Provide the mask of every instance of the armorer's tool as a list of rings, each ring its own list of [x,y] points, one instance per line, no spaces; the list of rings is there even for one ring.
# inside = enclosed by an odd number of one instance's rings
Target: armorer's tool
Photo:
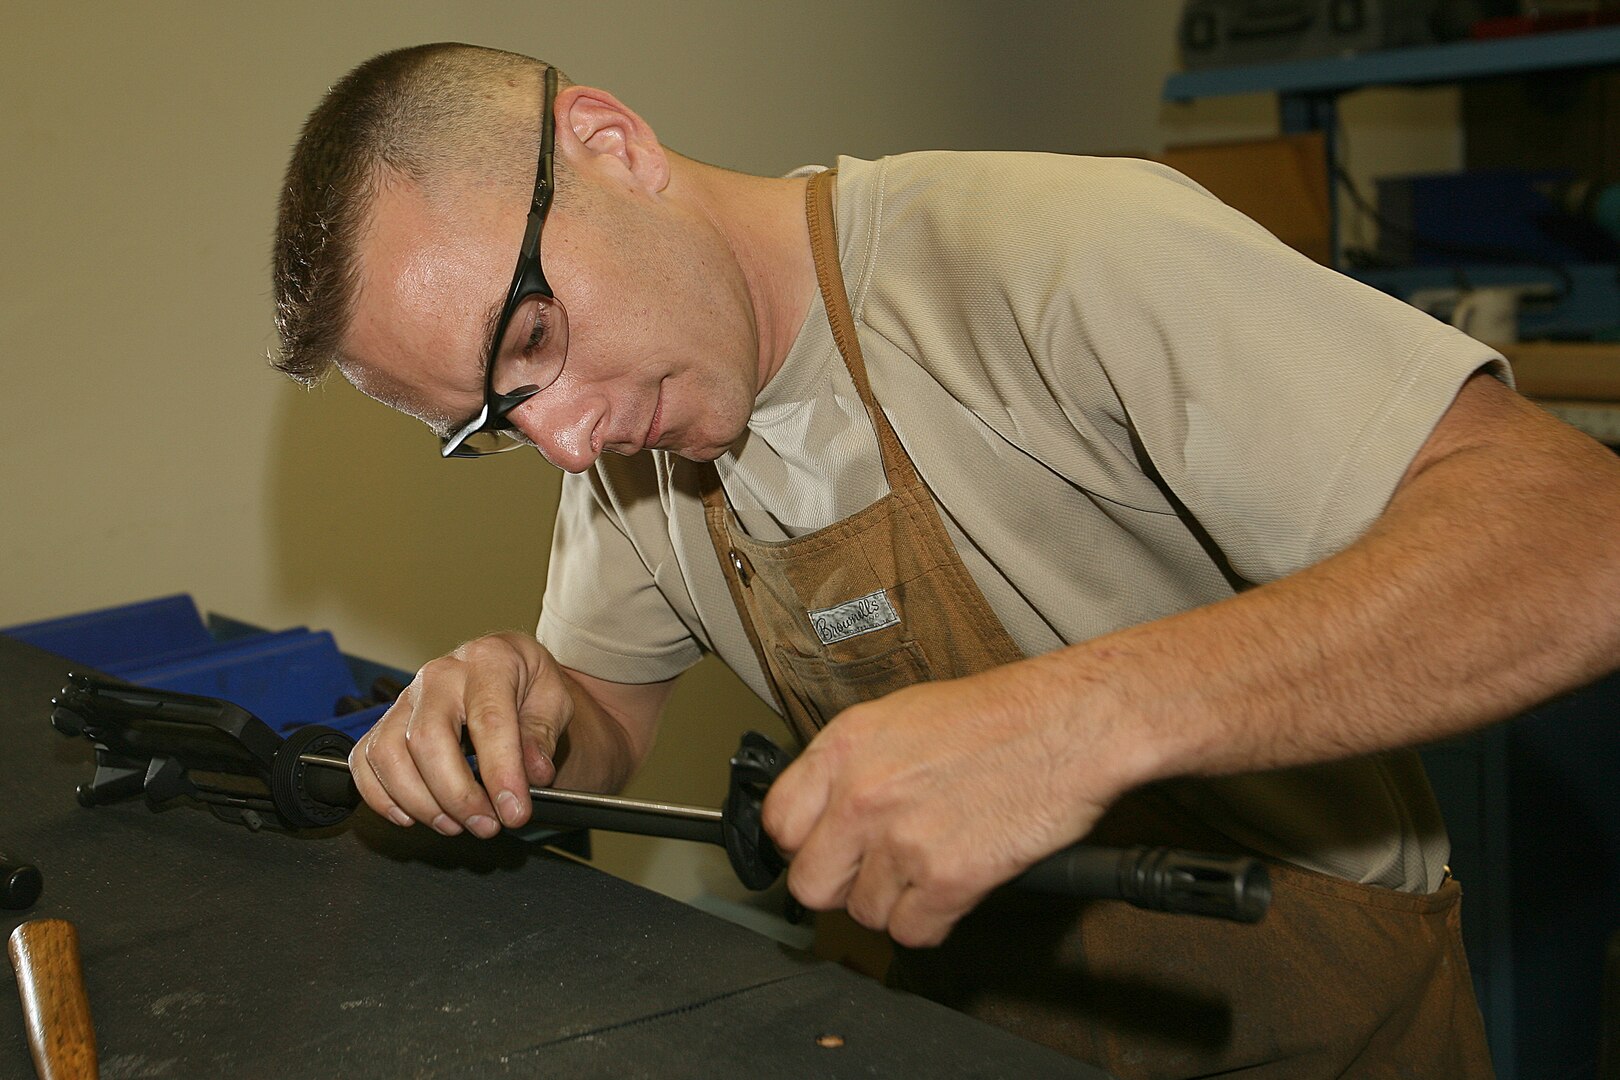
[[[355,740],[330,728],[310,725],[282,738],[246,710],[223,700],[131,686],[74,675],[53,702],[52,724],[64,734],[89,738],[97,748],[94,779],[78,788],[79,802],[92,806],[142,794],[152,806],[186,795],[207,804],[217,815],[251,827],[310,828],[339,824],[359,802],[346,761]],[[722,808],[694,807],[552,788],[530,788],[537,820],[560,827],[589,828],[713,843],[724,847],[739,881],[751,889],[765,889],[780,876],[786,864],[761,825],[761,809],[769,787],[792,758],[762,734],[748,732],[731,760],[730,788]],[[1017,887],[1092,899],[1121,899],[1150,910],[1208,915],[1243,922],[1258,922],[1270,903],[1270,886],[1265,864],[1254,858],[1197,854],[1162,848],[1107,848],[1081,843],[1051,855],[1010,883]]]

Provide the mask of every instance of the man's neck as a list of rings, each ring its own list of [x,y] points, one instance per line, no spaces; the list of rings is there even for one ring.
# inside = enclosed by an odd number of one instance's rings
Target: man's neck
[[[747,283],[759,344],[759,391],[776,375],[798,336],[817,289],[805,210],[805,180],[759,177],[722,169],[671,154],[671,182],[687,186],[691,197],[726,242]]]

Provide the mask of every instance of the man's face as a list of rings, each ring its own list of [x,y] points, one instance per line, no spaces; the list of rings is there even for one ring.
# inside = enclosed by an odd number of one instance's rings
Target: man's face
[[[706,221],[630,185],[613,184],[583,220],[559,207],[546,220],[540,248],[547,278],[567,313],[568,347],[565,366],[552,384],[509,414],[514,427],[556,466],[573,473],[587,469],[603,451],[628,455],[652,446],[699,461],[719,457],[742,434],[760,386],[760,354],[747,289],[730,251]],[[381,188],[360,250],[357,301],[345,341],[345,375],[366,394],[425,421],[442,435],[476,414],[483,405],[484,363],[493,308],[504,300],[519,251],[528,207],[524,200],[473,187],[456,196],[453,207],[402,179]]]

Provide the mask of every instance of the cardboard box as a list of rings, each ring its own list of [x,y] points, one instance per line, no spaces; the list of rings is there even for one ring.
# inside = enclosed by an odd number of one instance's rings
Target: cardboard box
[[[1598,343],[1531,342],[1502,346],[1501,350],[1512,366],[1519,391],[1529,397],[1540,399],[1620,403],[1620,344]]]
[[[1285,243],[1324,265],[1333,265],[1332,222],[1324,138],[1320,131],[1271,139],[1194,145],[1168,148],[1155,159],[1190,177],[1224,202],[1258,222]]]

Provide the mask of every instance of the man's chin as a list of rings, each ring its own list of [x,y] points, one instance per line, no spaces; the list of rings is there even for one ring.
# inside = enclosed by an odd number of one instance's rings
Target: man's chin
[[[677,457],[697,463],[709,463],[729,453],[740,450],[748,435],[748,428],[744,422],[736,431],[734,435],[723,442],[706,445],[677,447],[669,448],[667,452]],[[717,434],[711,430],[708,437],[715,438]]]
[[[670,450],[669,452],[681,458],[698,463],[708,463],[735,451],[740,451],[748,433],[745,428],[735,439],[722,444],[694,447],[684,447]]]

